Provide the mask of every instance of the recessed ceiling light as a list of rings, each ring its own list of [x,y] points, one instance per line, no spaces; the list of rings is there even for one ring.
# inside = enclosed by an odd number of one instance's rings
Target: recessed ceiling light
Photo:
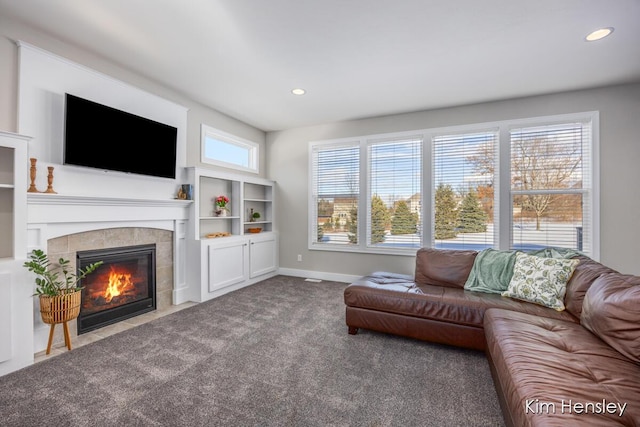
[[[303,89],[300,88],[296,88],[292,90],[291,93],[295,95],[303,95],[307,92]]]
[[[606,28],[602,28],[594,31],[587,35],[585,38],[586,41],[596,41],[608,36],[609,35],[613,32],[614,28],[612,27],[608,27]]]

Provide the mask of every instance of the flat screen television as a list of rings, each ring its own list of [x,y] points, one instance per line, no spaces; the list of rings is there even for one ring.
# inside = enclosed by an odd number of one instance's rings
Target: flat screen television
[[[64,164],[87,167],[105,170],[176,179],[177,128],[66,93],[65,98],[64,158]]]

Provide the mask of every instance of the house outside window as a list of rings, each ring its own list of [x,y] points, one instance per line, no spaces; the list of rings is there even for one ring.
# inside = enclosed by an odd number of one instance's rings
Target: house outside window
[[[367,140],[368,155],[367,160],[367,175],[368,191],[366,220],[367,224],[367,247],[379,249],[419,248],[421,244],[420,230],[421,216],[422,152],[422,135],[378,140]]]
[[[527,250],[551,246],[576,249],[595,259],[599,258],[598,163],[598,112],[574,114],[361,137],[346,141],[318,141],[310,144],[311,181],[310,249],[415,255],[415,250],[420,247],[481,250],[486,248]]]
[[[311,246],[337,247],[354,246],[358,244],[358,223],[359,189],[360,148],[358,143],[347,142],[324,144],[312,147],[311,168],[314,172],[311,191],[310,206],[311,217],[309,234]]]

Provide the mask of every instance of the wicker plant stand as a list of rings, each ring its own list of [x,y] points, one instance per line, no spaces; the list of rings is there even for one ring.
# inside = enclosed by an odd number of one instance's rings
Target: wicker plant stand
[[[69,293],[53,296],[43,295],[39,295],[41,316],[44,323],[50,324],[50,330],[46,355],[50,354],[54,333],[55,325],[61,323],[63,324],[65,344],[70,351],[71,349],[71,339],[67,322],[78,317],[81,303],[81,290],[77,290]]]

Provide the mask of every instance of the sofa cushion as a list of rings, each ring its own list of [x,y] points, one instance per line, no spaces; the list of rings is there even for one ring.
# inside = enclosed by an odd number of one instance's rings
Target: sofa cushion
[[[512,277],[507,290],[502,295],[542,305],[560,311],[565,310],[564,301],[566,285],[580,260],[574,259],[552,258],[544,258],[523,253],[517,253]]]
[[[634,361],[640,362],[640,277],[636,276],[613,273],[599,277],[588,290],[584,299],[581,320],[581,324],[622,354]]]
[[[605,274],[616,273],[616,271],[586,256],[582,255],[577,257],[580,261],[566,287],[565,303],[566,309],[577,318],[581,317],[584,296],[589,288],[597,278]]]
[[[417,285],[400,276],[387,273],[375,273],[358,280],[347,286],[344,292],[344,301],[347,306],[354,307],[446,322],[467,326],[482,328],[484,312],[489,308],[500,308],[525,312],[541,316],[549,316],[578,323],[578,319],[565,312],[558,312],[542,306],[504,297],[499,295],[466,291],[462,288],[458,288],[428,285]]]
[[[466,282],[478,252],[467,250],[445,250],[429,248],[422,248],[417,251],[416,259],[415,282],[419,285],[432,285],[457,288],[463,288]]]
[[[496,388],[501,391],[514,425],[522,426],[597,425],[636,425],[640,417],[640,366],[623,356],[579,324],[504,310],[489,309],[485,314],[484,325],[487,344],[487,351],[497,377]],[[621,416],[619,407],[616,413],[577,412],[575,404],[600,404],[604,402],[616,405],[626,405]]]

